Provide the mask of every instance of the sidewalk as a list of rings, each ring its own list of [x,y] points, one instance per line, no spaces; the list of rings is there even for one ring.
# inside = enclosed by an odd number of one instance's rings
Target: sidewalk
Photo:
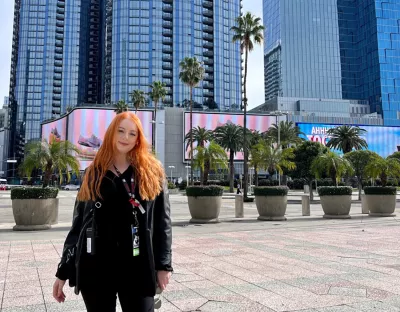
[[[382,218],[373,218],[361,214],[360,204],[352,204],[352,220],[323,220],[321,205],[312,205],[311,217],[302,217],[300,205],[288,205],[288,222],[262,222],[256,220],[257,213],[254,204],[246,205],[245,219],[240,221],[234,220],[229,200],[224,200],[222,212],[225,221],[218,224],[196,225],[188,224],[188,210],[183,198],[171,196],[174,223],[173,232],[173,265],[175,271],[168,289],[164,292],[162,312],[194,311],[215,312],[301,311],[308,312],[400,311],[400,209],[395,210],[398,217]],[[0,229],[0,312],[60,311],[73,312],[86,311],[81,297],[74,295],[72,289],[66,287],[67,298],[65,304],[58,304],[52,297],[52,286],[64,239],[71,221],[67,226],[59,226],[48,231],[34,232],[14,232],[9,228]],[[70,198],[64,197],[62,205],[62,218],[71,218]],[[7,210],[8,199],[0,199],[0,210]]]

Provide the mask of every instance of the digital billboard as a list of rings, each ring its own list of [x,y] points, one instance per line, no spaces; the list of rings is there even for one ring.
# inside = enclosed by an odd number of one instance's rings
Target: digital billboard
[[[228,123],[232,123],[238,125],[243,126],[244,118],[243,114],[232,114],[210,113],[192,113],[192,127],[203,127],[209,130],[215,130],[217,127],[222,126]],[[247,115],[247,128],[251,130],[256,130],[260,132],[265,132],[272,124],[276,123],[276,116],[256,115]],[[186,112],[184,114],[184,136],[189,133],[190,127],[190,113]],[[243,159],[243,152],[237,152],[234,159],[238,161]],[[189,149],[185,151],[186,145],[186,141],[184,145],[185,154],[184,152],[185,161],[190,159],[189,154]],[[194,148],[196,145],[194,142]]]
[[[367,126],[358,126],[366,131],[365,135],[362,136],[366,141],[368,145],[368,149],[378,154],[383,157],[386,157],[395,152],[400,150],[400,127]],[[304,135],[300,135],[307,140],[312,141],[319,142],[324,145],[329,141],[329,137],[326,132],[331,128],[337,127],[341,125],[329,124],[320,124],[300,123],[296,123]]]
[[[83,170],[90,165],[102,143],[106,131],[116,114],[113,110],[101,109],[86,109],[76,109],[69,114],[68,119],[68,140],[74,144],[81,151],[77,156],[77,158],[80,163],[80,169]],[[145,135],[150,144],[152,140],[152,111],[137,111],[137,115],[141,121]]]
[[[42,127],[42,139],[44,139],[48,142],[51,143],[55,141],[65,141],[67,132],[66,134],[67,117],[63,117],[63,118],[47,123],[43,124]]]

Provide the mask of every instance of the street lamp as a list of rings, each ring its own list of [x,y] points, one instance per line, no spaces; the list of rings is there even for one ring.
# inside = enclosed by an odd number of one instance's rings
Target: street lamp
[[[172,183],[172,169],[176,168],[174,167],[176,166],[171,166],[173,165],[167,167],[170,169],[171,169],[171,174],[170,179]]]

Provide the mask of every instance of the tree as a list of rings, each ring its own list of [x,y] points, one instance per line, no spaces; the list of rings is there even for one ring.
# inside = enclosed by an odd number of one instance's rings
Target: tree
[[[261,156],[260,168],[268,171],[271,176],[278,171],[281,175],[283,172],[283,168],[289,170],[293,170],[296,166],[294,162],[292,161],[294,157],[293,150],[292,148],[285,149],[275,148],[265,141],[262,141],[255,146],[260,152]]]
[[[258,186],[258,170],[262,161],[262,157],[263,157],[260,150],[256,147],[258,143],[262,142],[263,143],[271,145],[271,141],[258,131],[254,130],[255,131],[250,131],[251,135],[251,137],[249,137],[250,147],[249,151],[250,159],[250,164],[254,169],[254,175],[255,185]]]
[[[154,146],[153,147],[155,153],[156,151],[156,147],[155,149],[156,144],[157,132],[156,128],[157,124],[157,109],[159,100],[163,101],[167,93],[165,88],[165,84],[159,81],[155,81],[152,85],[150,85],[151,90],[149,94],[150,99],[154,102],[154,117],[152,127],[153,125],[153,138],[154,136],[153,142]]]
[[[318,142],[305,141],[295,147],[294,152],[294,158],[293,160],[297,167],[292,171],[290,175],[292,178],[305,179],[307,184],[310,189],[310,200],[313,200],[312,181],[315,176],[311,170],[311,166],[314,160],[321,154],[324,154],[330,150]]]
[[[318,178],[325,174],[328,175],[335,183],[337,187],[338,184],[338,180],[346,174],[352,174],[354,171],[352,167],[350,162],[346,159],[331,151],[326,152],[328,153],[321,154],[316,157],[313,162],[311,166],[311,170],[315,175]]]
[[[198,127],[194,128],[186,134],[185,138],[186,146],[186,151],[191,145],[192,147],[191,141],[192,137],[197,144],[197,146],[205,147],[206,143],[212,140],[212,138],[213,134],[211,130],[208,130],[203,127]],[[203,173],[202,168],[200,168],[200,174],[202,177]]]
[[[192,121],[193,103],[193,88],[197,87],[203,79],[204,75],[204,69],[201,64],[196,57],[191,58],[187,57],[179,63],[180,68],[179,79],[185,84],[189,87],[190,93],[190,129],[194,128],[193,127]],[[191,151],[190,155],[191,161],[191,186],[194,183],[193,178],[193,138],[190,139],[191,145]]]
[[[129,108],[127,102],[126,104],[125,100],[121,99],[122,100],[119,100],[114,106],[117,108],[113,111],[117,113],[115,114],[119,114],[123,112],[128,111]]]
[[[365,175],[365,169],[367,165],[371,162],[371,160],[378,156],[377,154],[371,151],[367,150],[356,150],[358,151],[353,151],[348,153],[344,156],[346,159],[350,161],[354,170],[354,174],[356,175],[357,179],[359,192],[358,199],[361,200],[362,182]]]
[[[133,90],[131,94],[131,100],[135,109],[135,113],[137,113],[137,110],[140,108],[145,106],[146,100],[144,91],[140,90]]]
[[[280,121],[278,126],[277,124],[273,124],[266,133],[267,136],[271,138],[274,142],[279,143],[282,147],[284,149],[292,145],[296,145],[300,144],[303,140],[298,136],[305,133],[300,131],[299,127],[295,125],[292,121],[288,122],[289,121]]]
[[[397,151],[392,154],[387,157],[389,158],[394,158],[399,160],[400,162],[400,152],[398,151]]]
[[[236,18],[237,26],[233,26],[231,29],[234,33],[233,38],[233,42],[239,42],[241,51],[245,53],[245,61],[244,84],[243,82],[244,90],[244,96],[243,100],[244,116],[243,142],[244,158],[244,197],[247,198],[248,187],[247,183],[248,179],[248,151],[246,139],[247,119],[247,92],[246,88],[247,78],[248,58],[248,54],[252,51],[254,47],[254,43],[262,45],[263,39],[263,34],[264,26],[261,25],[261,19],[252,15],[249,11],[247,13]]]
[[[208,179],[208,174],[210,170],[215,170],[219,168],[226,168],[228,160],[225,150],[219,145],[215,142],[211,141],[209,145],[205,147],[197,146],[195,150],[196,152],[194,166],[200,168],[202,173],[200,179],[201,186],[202,185],[206,184]]]
[[[27,176],[30,178],[33,170],[36,169],[40,169],[44,172],[43,187],[47,187],[52,174],[58,171],[60,178],[60,184],[62,181],[62,174],[66,172],[68,182],[70,179],[70,169],[79,176],[79,163],[73,153],[79,153],[79,149],[69,141],[54,141],[50,144],[45,140],[42,141],[33,141],[27,144],[25,148],[26,154],[24,160],[20,166],[20,170]]]
[[[382,183],[382,187],[387,185],[388,178],[392,178],[397,179],[400,175],[400,161],[395,158],[384,158],[378,155],[376,155],[370,159],[370,161],[365,168],[365,172],[369,177],[374,178],[379,177]]]
[[[345,154],[352,151],[353,149],[360,150],[364,148],[368,148],[367,142],[362,138],[360,136],[364,135],[367,131],[358,127],[359,126],[354,126],[342,125],[328,130],[327,134],[330,138],[326,146],[332,148],[340,150]]]
[[[215,141],[227,151],[229,152],[229,168],[230,192],[232,193],[234,190],[234,174],[235,170],[234,165],[234,155],[242,149],[242,128],[234,124],[229,123],[218,127],[214,131]]]

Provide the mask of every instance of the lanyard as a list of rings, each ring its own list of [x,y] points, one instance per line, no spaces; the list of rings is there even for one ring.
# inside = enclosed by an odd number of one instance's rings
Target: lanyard
[[[129,188],[129,186],[125,178],[122,178],[122,175],[115,165],[113,165],[118,175],[121,179],[126,190],[130,198],[129,201],[133,207],[134,208],[138,208],[143,215],[145,212],[144,208],[142,206],[139,201],[135,198],[135,184],[133,176],[131,178],[131,188]]]

